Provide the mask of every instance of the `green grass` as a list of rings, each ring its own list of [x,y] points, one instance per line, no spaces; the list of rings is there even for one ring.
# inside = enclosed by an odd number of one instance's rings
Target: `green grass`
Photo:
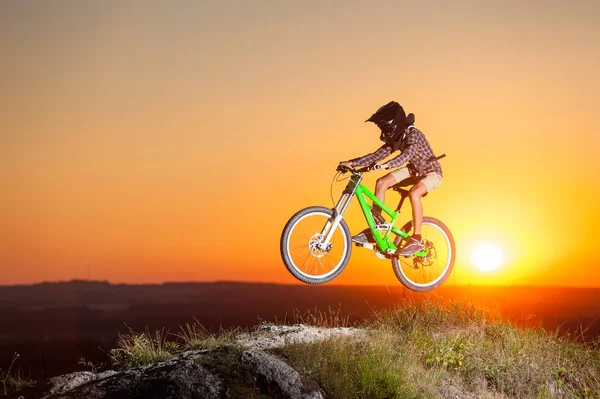
[[[118,348],[109,350],[109,356],[113,365],[123,369],[126,369],[162,361],[172,358],[179,349],[179,345],[175,342],[167,340],[167,333],[164,329],[158,330],[153,334],[147,329],[142,333],[137,333],[128,327],[129,333],[123,334],[119,333],[117,342]]]
[[[333,328],[344,327],[349,327],[357,323],[350,323],[350,316],[343,313],[340,306],[335,310],[329,307],[327,311],[322,311],[317,308],[313,311],[309,310],[301,311],[297,309],[292,312],[291,318],[286,315],[283,319],[275,319],[275,324],[278,325],[301,324],[319,327]]]
[[[229,343],[241,334],[243,330],[239,328],[229,329],[225,329],[221,327],[215,332],[211,332],[199,323],[197,319],[194,318],[194,322],[184,324],[186,325],[180,327],[180,333],[174,334],[182,343],[182,348],[185,350],[196,350],[213,349]]]
[[[364,333],[353,336],[339,336],[320,342],[291,344],[273,351],[284,358],[306,377],[319,383],[331,398],[459,398],[470,397],[499,399],[512,398],[561,398],[600,399],[600,346],[598,342],[580,342],[562,337],[558,331],[548,332],[540,328],[519,327],[502,320],[498,312],[476,306],[468,302],[404,300],[393,309],[376,312],[360,325]],[[213,349],[203,361],[205,366],[219,373],[223,372],[237,392],[246,397],[259,397],[260,393],[252,383],[252,377],[239,365],[238,356],[242,349],[230,344],[244,332],[240,329],[209,331],[196,320],[181,327],[178,333],[173,334],[163,331],[137,333],[133,331],[119,336],[118,348],[109,351],[114,364],[121,368],[128,368],[167,359],[185,350]],[[292,317],[279,320],[275,324],[301,323],[321,327],[347,327],[353,325],[342,312],[330,310],[326,312],[293,312]]]
[[[367,330],[366,338],[338,337],[318,343],[291,345],[278,350],[293,366],[316,379],[332,398],[453,398],[474,395],[485,398],[600,398],[600,349],[597,343],[582,344],[564,339],[556,332],[547,332],[541,329],[520,328],[501,320],[497,313],[465,302],[404,301],[395,309],[378,312],[362,326]]]
[[[27,377],[18,368],[15,372],[13,369],[15,363],[19,357],[19,354],[15,352],[12,357],[11,362],[6,372],[0,367],[0,378],[1,388],[0,395],[8,395],[18,391],[24,388],[34,386],[35,382],[31,378]]]
[[[129,328],[127,333],[118,333],[117,348],[111,349],[108,353],[112,366],[122,369],[126,369],[167,360],[184,351],[191,350],[201,350],[218,348],[231,342],[244,331],[238,328],[228,330],[221,328],[215,332],[210,332],[194,318],[194,322],[180,326],[179,333],[171,333],[163,328],[152,333],[147,328],[143,333],[136,332]],[[95,372],[107,367],[105,365],[98,365],[81,358],[80,363]]]

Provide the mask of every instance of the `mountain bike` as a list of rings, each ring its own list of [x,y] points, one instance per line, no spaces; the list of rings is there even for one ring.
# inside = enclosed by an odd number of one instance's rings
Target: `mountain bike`
[[[445,282],[453,269],[456,253],[454,239],[448,227],[437,218],[423,216],[421,232],[425,248],[411,256],[403,256],[398,253],[399,249],[408,238],[413,225],[412,218],[399,229],[395,226],[405,199],[409,196],[409,190],[402,188],[418,183],[420,177],[412,176],[390,187],[400,194],[401,198],[395,210],[388,207],[361,183],[364,173],[370,171],[369,167],[358,169],[338,166],[337,173],[351,172],[351,176],[341,196],[333,208],[313,206],[302,209],[292,216],[284,227],[280,242],[280,249],[283,261],[289,272],[300,281],[310,284],[320,284],[328,282],[339,276],[349,262],[352,250],[351,233],[343,217],[354,195],[356,197],[376,243],[354,244],[372,250],[378,258],[391,260],[393,271],[400,282],[410,290],[422,292],[433,290]],[[372,200],[374,205],[378,205],[390,219],[389,223],[376,224],[366,198]]]

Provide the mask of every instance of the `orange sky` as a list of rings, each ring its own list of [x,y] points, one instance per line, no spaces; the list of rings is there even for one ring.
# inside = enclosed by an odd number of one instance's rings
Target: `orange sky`
[[[285,222],[296,211],[308,205],[331,205],[330,184],[337,162],[365,154],[379,147],[377,128],[362,122],[384,103],[394,99],[414,114],[436,153],[446,153],[443,184],[424,200],[425,214],[438,217],[450,227],[457,243],[457,263],[449,284],[547,284],[600,286],[599,228],[600,144],[600,3],[585,0],[570,4],[557,1],[449,2],[401,2],[307,1],[192,1],[72,2],[2,2],[0,11],[0,285],[83,278],[125,282],[242,280],[295,283],[279,259],[279,238]],[[333,284],[398,284],[387,261],[379,261],[370,251],[355,248],[349,266]],[[505,251],[506,262],[494,273],[477,272],[469,262],[469,252],[480,242],[494,243]],[[365,228],[355,201],[346,218],[354,233]],[[364,179],[371,189],[379,172]],[[388,205],[397,203],[396,193],[388,193]]]

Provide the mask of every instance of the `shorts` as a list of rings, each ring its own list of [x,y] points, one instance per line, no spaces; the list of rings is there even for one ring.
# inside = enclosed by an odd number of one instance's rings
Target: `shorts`
[[[426,186],[428,192],[432,191],[439,186],[443,179],[440,175],[434,172],[430,172],[422,177],[420,181],[422,183]],[[402,167],[390,173],[396,180],[397,183],[411,176],[408,167]]]

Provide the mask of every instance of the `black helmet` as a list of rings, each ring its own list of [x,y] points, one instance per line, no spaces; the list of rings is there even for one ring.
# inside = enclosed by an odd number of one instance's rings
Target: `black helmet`
[[[395,101],[391,101],[381,107],[369,118],[364,122],[374,122],[380,129],[381,131],[380,140],[385,141],[395,133],[397,128],[404,129],[406,118],[405,110]]]

